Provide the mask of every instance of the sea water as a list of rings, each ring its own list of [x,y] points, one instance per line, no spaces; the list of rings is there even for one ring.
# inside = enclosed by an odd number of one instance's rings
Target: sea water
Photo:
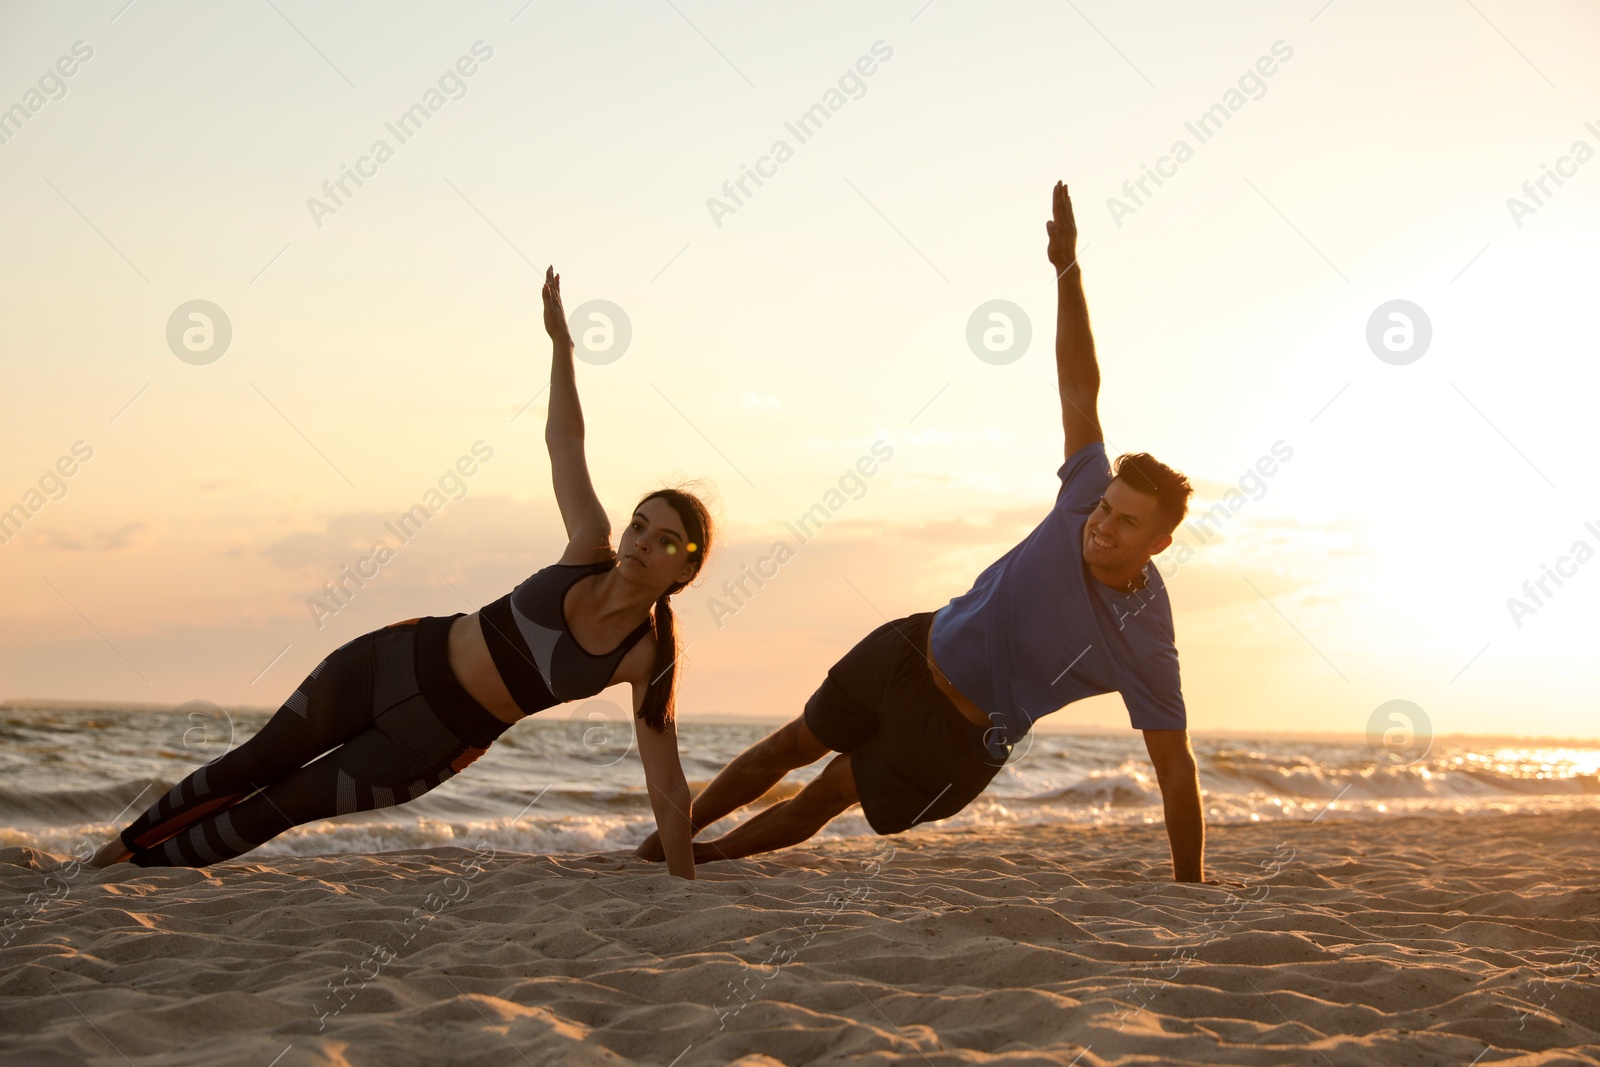
[[[293,829],[259,848],[255,855],[307,855],[491,844],[499,851],[542,853],[632,849],[655,827],[630,726],[617,716],[576,715],[553,709],[515,725],[469,768],[418,800],[400,806],[338,817]],[[1275,737],[1194,737],[1208,823],[1440,814],[1477,815],[1600,807],[1600,746],[1442,738],[1419,760],[1400,764],[1362,742]],[[98,846],[188,773],[248,739],[271,713],[193,704],[167,710],[144,707],[41,708],[0,706],[0,846],[25,845],[63,855]],[[1036,732],[1020,742],[985,793],[942,827],[994,827],[1019,825],[1160,823],[1161,794],[1138,733],[1121,735]],[[736,755],[779,725],[688,720],[678,724],[679,747],[685,775],[696,792]],[[857,807],[827,826],[823,838],[872,833]],[[792,774],[761,802],[789,797],[824,766],[826,759]],[[701,835],[713,836],[740,815]]]

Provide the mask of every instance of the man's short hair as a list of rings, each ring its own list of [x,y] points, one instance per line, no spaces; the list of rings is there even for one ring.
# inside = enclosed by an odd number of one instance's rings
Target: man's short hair
[[[1170,533],[1183,521],[1193,489],[1184,475],[1162,463],[1149,454],[1140,452],[1119,455],[1113,465],[1113,478],[1122,480],[1136,491],[1156,497],[1158,514],[1166,523],[1166,532]]]

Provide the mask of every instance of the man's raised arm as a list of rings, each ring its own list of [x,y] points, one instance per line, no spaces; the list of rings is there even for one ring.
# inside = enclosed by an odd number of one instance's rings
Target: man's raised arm
[[[1064,183],[1057,182],[1053,195],[1053,220],[1047,223],[1048,255],[1057,272],[1058,306],[1056,355],[1065,439],[1065,456],[1069,457],[1085,445],[1103,440],[1097,412],[1097,402],[1100,380],[1076,250],[1077,230],[1068,190]]]

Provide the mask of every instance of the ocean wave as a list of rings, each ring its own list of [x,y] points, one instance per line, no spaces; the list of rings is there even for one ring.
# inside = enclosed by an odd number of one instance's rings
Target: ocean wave
[[[316,822],[295,828],[240,858],[360,854],[455,847],[534,855],[631,851],[656,827],[648,809],[629,815],[584,815],[455,819],[408,814],[413,805]],[[1502,798],[1494,803],[1467,799],[1411,798],[1385,801],[1352,799],[1348,794],[1332,803],[1272,798],[1206,797],[1205,821],[1211,825],[1321,820],[1375,820],[1414,817],[1451,817],[1600,810],[1600,796]],[[984,794],[955,817],[929,826],[927,830],[1015,826],[1160,824],[1163,816],[1159,800],[1150,804],[1083,803],[1063,798],[1007,798]],[[90,822],[72,826],[0,827],[0,847],[26,847],[59,856],[85,857],[119,829],[108,822]],[[872,831],[858,809],[853,809],[826,826],[817,841],[871,835]],[[733,821],[710,828],[702,837],[715,837]],[[1107,797],[1115,796],[1116,786],[1108,782]]]
[[[1600,803],[1600,747],[1449,741],[1411,765],[1391,765],[1364,744],[1288,738],[1193,739],[1208,823],[1567,809]],[[497,848],[534,853],[632,849],[654,825],[637,751],[619,751],[601,764],[573,740],[571,724],[554,720],[520,725],[466,771],[411,803],[294,828],[260,850],[266,855],[440,847],[485,838]],[[236,714],[225,721],[241,728],[218,743],[177,710],[99,708],[75,711],[0,709],[0,842],[67,852],[86,839],[104,841],[190,772],[247,737],[267,716]],[[946,825],[1153,823],[1162,820],[1162,793],[1138,735],[1037,734],[1028,739],[982,795]],[[682,723],[679,728],[683,767],[695,794],[741,751],[770,732],[770,725]],[[792,797],[827,764],[821,760],[789,775],[758,802],[757,807]],[[826,838],[871,833],[857,808],[825,829]]]
[[[125,781],[99,787],[42,791],[0,786],[0,821],[15,824],[46,826],[112,819],[143,798],[146,806],[171,788],[172,783],[153,778]]]
[[[1093,771],[1081,780],[1069,786],[1027,796],[1020,799],[1036,806],[1047,806],[1064,802],[1092,808],[1121,808],[1161,804],[1160,789],[1153,776],[1126,766],[1120,770],[1107,772]]]

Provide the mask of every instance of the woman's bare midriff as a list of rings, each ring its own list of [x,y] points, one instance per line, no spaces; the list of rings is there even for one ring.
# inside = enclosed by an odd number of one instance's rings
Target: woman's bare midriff
[[[931,648],[931,628],[930,624],[924,653],[936,686],[952,703],[962,715],[977,726],[987,728],[993,725],[988,717],[970,700],[956,689],[935,662]]]
[[[507,723],[515,723],[525,716],[511,696],[494,662],[485,642],[478,611],[457,618],[452,624],[447,639],[447,663],[464,690],[497,718]]]

